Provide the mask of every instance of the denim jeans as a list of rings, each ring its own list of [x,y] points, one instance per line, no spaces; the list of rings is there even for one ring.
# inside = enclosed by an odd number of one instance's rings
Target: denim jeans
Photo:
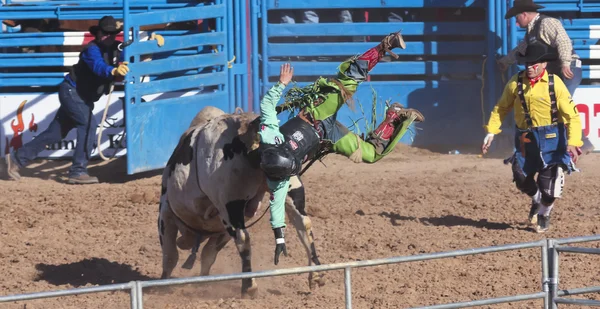
[[[93,115],[94,102],[84,102],[77,93],[76,89],[64,80],[59,87],[59,96],[60,106],[54,118],[47,129],[15,152],[14,157],[17,163],[22,167],[26,166],[30,161],[34,160],[41,151],[45,150],[47,145],[53,144],[59,142],[68,134],[71,129],[75,128],[77,131],[76,139],[77,139],[71,166],[69,172],[69,177],[76,177],[83,174],[87,174],[87,165],[95,145],[97,122]]]
[[[562,79],[564,83],[572,97],[573,97],[574,93],[576,89],[580,84],[582,80],[582,68],[580,67],[576,67],[576,60],[574,59],[571,63],[570,68],[573,74],[574,75],[572,79],[569,79],[565,77],[563,78]]]
[[[565,77],[562,79],[570,94],[573,98],[575,91],[580,84],[582,80],[582,68],[576,66],[576,59],[572,60],[570,68],[574,76],[571,80]],[[584,135],[582,129],[582,139],[585,144],[581,147],[584,149],[593,149],[593,146],[589,140],[589,138]]]

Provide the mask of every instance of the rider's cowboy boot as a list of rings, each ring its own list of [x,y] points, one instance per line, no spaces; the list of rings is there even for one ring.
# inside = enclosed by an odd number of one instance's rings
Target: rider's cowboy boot
[[[398,32],[392,33],[385,37],[381,42],[381,43],[367,51],[358,58],[360,60],[364,60],[368,62],[368,69],[369,73],[372,69],[379,61],[384,56],[386,51],[390,53],[393,57],[397,59],[398,57],[395,53],[391,52],[391,49],[398,48],[406,49],[406,45],[399,31]]]
[[[383,57],[385,51],[389,53],[398,60],[399,56],[391,51],[392,49],[397,48],[405,49],[406,47],[405,41],[404,41],[402,36],[399,31],[390,34],[383,39],[377,47]]]
[[[422,122],[424,119],[423,115],[418,111],[414,109],[407,109],[398,103],[394,103],[386,110],[386,117],[382,123],[373,131],[369,135],[368,141],[372,143],[376,148],[377,153],[380,154],[384,151],[397,129],[402,123],[406,119],[413,117],[415,122]]]

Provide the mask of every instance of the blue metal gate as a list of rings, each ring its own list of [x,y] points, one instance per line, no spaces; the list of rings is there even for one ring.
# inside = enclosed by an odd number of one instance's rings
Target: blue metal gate
[[[234,50],[234,39],[241,48],[244,37],[241,26],[243,14],[232,15],[243,8],[232,9],[232,0],[218,0],[212,3],[190,3],[189,7],[153,11],[145,13],[130,14],[128,0],[124,0],[124,38],[131,44],[124,48],[124,59],[128,60],[130,70],[125,79],[125,96],[124,105],[127,141],[127,173],[131,174],[164,167],[180,136],[189,125],[194,116],[204,107],[208,105],[218,107],[227,112],[233,112],[236,107],[244,108],[241,87],[248,78],[242,61],[244,57]],[[202,20],[204,25],[214,20],[214,28],[209,31],[196,31],[164,32],[165,42],[164,46],[158,46],[157,42],[140,36],[140,26],[174,22],[193,21]],[[158,59],[154,58],[150,61],[143,61],[143,56],[165,52],[172,54],[166,59]],[[241,21],[234,27],[234,21]],[[152,80],[147,80],[149,76],[153,76]]]

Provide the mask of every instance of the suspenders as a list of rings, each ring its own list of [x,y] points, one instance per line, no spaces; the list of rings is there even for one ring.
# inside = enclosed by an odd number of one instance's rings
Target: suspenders
[[[520,99],[525,116],[525,119],[529,128],[533,127],[533,125],[529,111],[526,102],[524,95],[524,91],[522,79],[525,77],[525,71],[521,71],[518,76],[517,89],[518,95]],[[551,123],[553,124],[558,122],[558,114],[557,101],[555,92],[554,81],[554,74],[548,74],[549,80],[549,94],[551,102]]]

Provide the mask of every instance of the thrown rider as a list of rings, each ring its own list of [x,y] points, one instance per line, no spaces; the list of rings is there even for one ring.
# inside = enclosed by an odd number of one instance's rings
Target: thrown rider
[[[271,194],[270,201],[271,226],[274,232],[276,243],[274,262],[277,266],[281,252],[287,256],[284,237],[285,221],[285,201],[289,186],[289,178],[299,173],[303,163],[313,160],[325,151],[340,154],[356,162],[375,163],[391,152],[405,133],[411,123],[425,121],[423,116],[418,110],[405,108],[398,103],[394,103],[387,108],[384,121],[364,139],[355,134],[336,120],[338,111],[345,103],[349,103],[359,84],[367,79],[368,74],[384,55],[387,50],[393,57],[398,58],[390,49],[407,47],[399,31],[388,35],[377,45],[361,55],[353,57],[341,63],[336,77],[328,79],[321,77],[310,86],[314,91],[308,100],[290,100],[277,107],[283,91],[292,79],[293,71],[289,64],[282,65],[279,80],[266,94],[260,104],[260,121],[259,134],[260,138],[261,168],[266,174],[268,187]],[[298,114],[280,127],[277,115],[282,106],[299,110]]]

